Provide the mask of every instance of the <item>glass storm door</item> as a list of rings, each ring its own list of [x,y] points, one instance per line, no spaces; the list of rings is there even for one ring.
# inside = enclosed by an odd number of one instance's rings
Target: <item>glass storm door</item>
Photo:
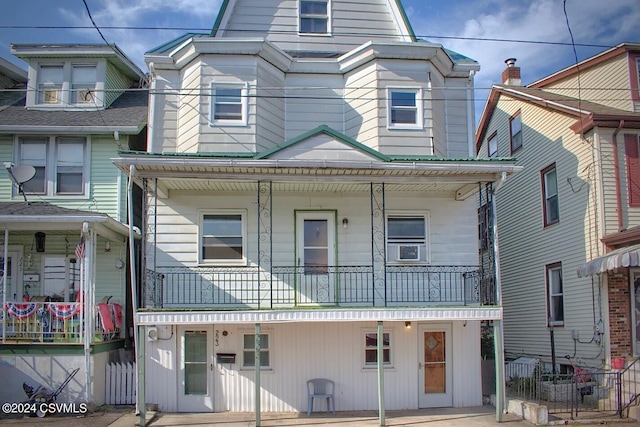
[[[23,301],[23,295],[29,297],[29,289],[26,289],[26,294],[25,292],[20,284],[20,275],[18,270],[19,262],[19,253],[16,251],[9,250],[8,253],[7,273],[6,280],[7,280],[6,287],[7,292],[6,301]],[[3,294],[5,287],[3,282],[4,272],[4,257],[2,252],[0,252],[0,305],[2,302]]]
[[[297,304],[330,305],[335,304],[335,273],[332,268],[335,264],[335,212],[298,212],[296,216],[297,278]]]
[[[180,334],[180,382],[178,386],[178,406],[180,412],[213,412],[213,373],[212,369],[213,361],[211,331],[210,327],[187,327],[181,327]]]
[[[452,370],[451,337],[451,325],[422,325],[419,330],[419,382],[419,408],[436,407],[449,407],[453,405],[452,394]]]

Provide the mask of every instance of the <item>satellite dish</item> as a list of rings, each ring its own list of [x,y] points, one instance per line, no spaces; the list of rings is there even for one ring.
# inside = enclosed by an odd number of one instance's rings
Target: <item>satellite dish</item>
[[[18,185],[22,184],[28,181],[34,177],[37,170],[32,166],[26,165],[14,167],[10,169],[10,173]]]
[[[17,185],[19,194],[20,192],[23,195],[25,202],[29,203],[22,187],[22,184],[30,180],[35,176],[36,172],[35,167],[28,165],[19,166],[15,167],[7,165],[6,164],[8,173],[13,182]]]

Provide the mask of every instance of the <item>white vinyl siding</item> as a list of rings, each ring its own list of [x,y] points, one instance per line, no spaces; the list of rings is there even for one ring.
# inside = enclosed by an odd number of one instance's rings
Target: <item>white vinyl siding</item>
[[[377,410],[378,394],[376,369],[363,369],[363,330],[376,331],[376,322],[327,322],[307,323],[294,322],[268,325],[271,370],[265,371],[261,374],[262,410],[266,412],[307,412],[307,398],[303,386],[310,377],[321,376],[332,379],[336,382],[336,409],[342,411],[365,410]],[[215,324],[214,329],[228,332],[226,338],[220,334],[219,346],[214,347],[216,352],[237,354],[236,364],[215,364],[213,374],[216,388],[213,412],[250,412],[254,410],[253,400],[245,398],[252,395],[254,388],[251,373],[241,369],[242,334],[251,334],[246,327],[233,324]],[[417,408],[419,342],[415,327],[406,332],[403,322],[385,322],[385,331],[393,335],[393,369],[385,369],[386,410]],[[480,321],[459,321],[452,324],[453,377],[454,407],[482,406],[480,366]],[[148,400],[157,403],[162,412],[175,412],[179,410],[176,395],[181,386],[176,371],[176,358],[171,356],[177,345],[174,337],[167,340],[160,340],[146,343],[146,395]],[[163,336],[170,336],[170,327],[161,326]]]

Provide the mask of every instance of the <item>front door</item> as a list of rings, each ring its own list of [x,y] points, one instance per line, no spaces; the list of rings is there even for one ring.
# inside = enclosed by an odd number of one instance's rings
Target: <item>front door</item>
[[[451,324],[434,324],[432,325],[421,325],[419,329],[419,372],[419,408],[438,407],[453,407],[452,390],[452,361]]]
[[[640,355],[640,270],[632,269],[634,270],[630,270],[631,282],[631,301],[633,325],[632,331],[634,347],[633,348],[634,355]]]
[[[19,271],[20,252],[9,247],[7,261],[6,288],[7,295],[6,296],[6,301],[22,301],[29,298],[30,285],[26,290],[22,288]],[[0,304],[4,296],[4,290],[5,288],[3,280],[4,276],[4,257],[1,251],[0,254]]]
[[[317,305],[331,305],[336,303],[335,296],[335,212],[320,211],[322,212],[297,212],[296,216],[297,278],[297,303],[304,305],[312,304]]]
[[[208,326],[197,326],[184,326],[179,328],[179,365],[178,408],[180,412],[210,412],[214,411],[213,398],[213,361],[212,338],[212,328]]]

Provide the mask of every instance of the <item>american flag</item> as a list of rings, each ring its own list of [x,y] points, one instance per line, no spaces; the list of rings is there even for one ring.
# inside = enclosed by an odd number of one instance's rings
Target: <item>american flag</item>
[[[79,243],[77,245],[75,250],[75,254],[77,259],[83,259],[85,256],[85,247],[84,236],[81,236],[80,239]]]

